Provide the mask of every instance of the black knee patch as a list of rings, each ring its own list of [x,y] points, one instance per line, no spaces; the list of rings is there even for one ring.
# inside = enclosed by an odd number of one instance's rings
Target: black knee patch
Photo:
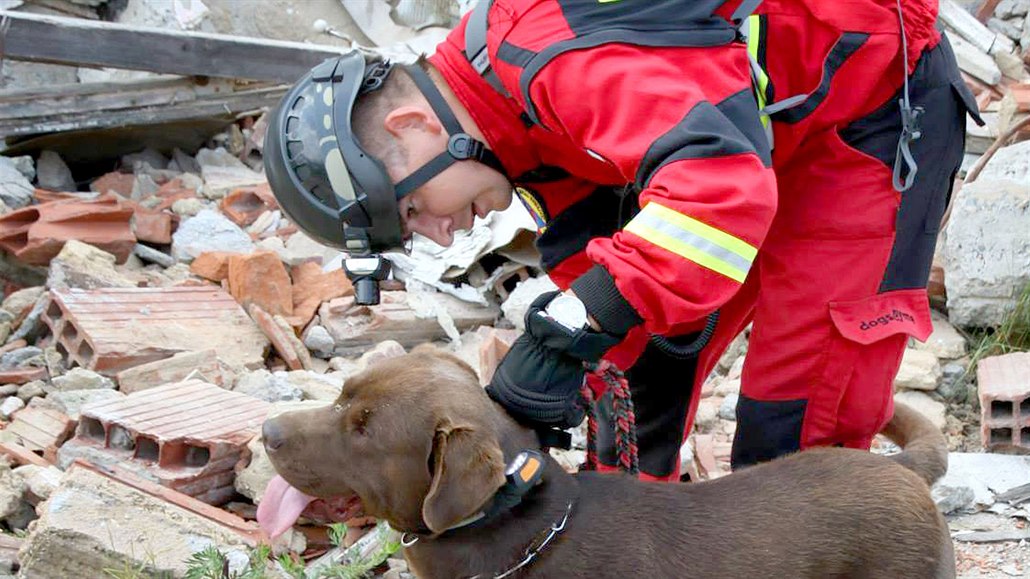
[[[799,450],[802,426],[807,400],[777,401],[759,401],[741,395],[736,409],[737,425],[731,456],[731,465],[734,470],[770,460]]]

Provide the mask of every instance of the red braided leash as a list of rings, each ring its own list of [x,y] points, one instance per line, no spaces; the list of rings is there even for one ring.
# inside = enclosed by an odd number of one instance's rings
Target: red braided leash
[[[605,359],[595,365],[587,366],[589,370],[600,377],[613,393],[613,405],[616,449],[620,467],[626,472],[635,476],[639,473],[638,453],[634,406],[631,398],[628,381],[621,370]],[[597,411],[597,402],[594,398],[593,392],[585,382],[580,391],[585,401],[589,406],[588,417],[587,458],[582,470],[596,470],[598,465],[596,442],[598,430]]]

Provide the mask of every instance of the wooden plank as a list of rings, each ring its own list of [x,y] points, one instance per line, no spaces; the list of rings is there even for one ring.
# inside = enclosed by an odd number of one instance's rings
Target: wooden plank
[[[243,113],[277,105],[286,89],[283,85],[266,88],[221,94],[199,95],[181,102],[176,97],[185,91],[143,91],[142,105],[123,108],[136,93],[130,91],[121,99],[111,94],[97,95],[72,103],[64,102],[62,107],[73,110],[40,116],[11,116],[0,97],[0,134],[8,137],[77,130],[87,130],[222,118],[231,121]],[[44,108],[47,103],[62,99],[56,95],[48,99],[39,98],[39,106],[25,104],[22,110],[35,113]],[[99,105],[105,101],[111,108],[105,109]],[[91,110],[85,103],[98,103]]]
[[[313,66],[326,59],[349,51],[338,47],[204,33],[176,31],[0,10],[0,16],[8,22],[3,45],[4,57],[9,59],[81,66],[98,66],[150,71],[171,74],[253,79],[289,83],[294,82]]]

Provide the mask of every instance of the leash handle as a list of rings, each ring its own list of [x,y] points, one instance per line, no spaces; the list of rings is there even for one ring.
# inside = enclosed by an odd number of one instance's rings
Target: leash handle
[[[619,465],[627,473],[634,476],[639,475],[639,465],[635,413],[628,382],[623,372],[608,360],[602,360],[596,364],[587,365],[588,370],[601,378],[613,393],[613,408],[615,427],[615,442]],[[598,430],[597,411],[597,404],[592,391],[585,382],[580,391],[589,407],[588,418],[587,459],[582,470],[596,470],[598,465],[596,442]]]

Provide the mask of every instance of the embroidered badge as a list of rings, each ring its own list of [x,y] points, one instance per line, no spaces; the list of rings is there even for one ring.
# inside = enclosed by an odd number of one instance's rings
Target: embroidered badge
[[[538,234],[542,234],[546,229],[549,220],[547,214],[546,209],[534,193],[527,189],[522,187],[516,187],[515,191],[518,197],[534,220],[536,224]]]

